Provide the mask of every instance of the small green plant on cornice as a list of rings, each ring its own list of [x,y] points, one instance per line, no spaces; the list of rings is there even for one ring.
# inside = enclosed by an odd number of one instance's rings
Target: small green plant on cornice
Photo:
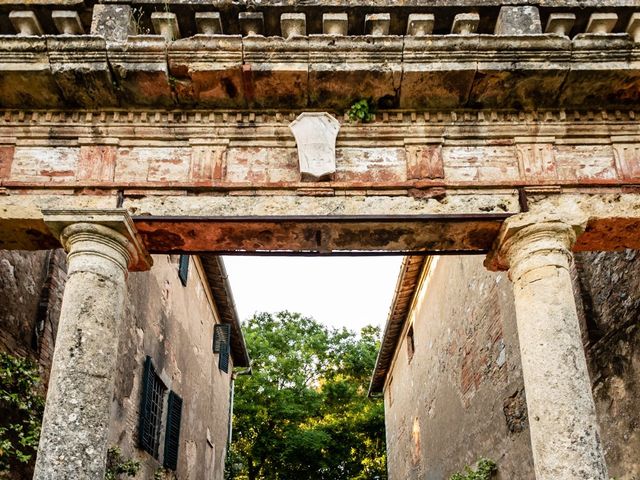
[[[35,457],[39,440],[42,416],[44,409],[44,398],[40,392],[40,379],[37,366],[29,359],[21,358],[2,352],[0,356],[0,413],[2,420],[0,420],[0,473],[9,471],[20,464],[28,464]]]
[[[361,99],[353,104],[350,108],[347,113],[350,121],[355,122],[368,123],[372,121],[374,117],[372,110],[372,106],[369,100],[365,99]]]
[[[123,457],[121,451],[118,447],[112,447],[108,449],[107,458],[107,465],[104,480],[114,480],[122,478],[123,474],[126,477],[134,477],[139,472],[141,465],[139,461],[130,459],[126,460]]]
[[[494,475],[497,470],[497,467],[496,463],[489,459],[481,458],[477,461],[475,470],[468,466],[467,465],[462,473],[454,473],[448,480],[490,480]]]

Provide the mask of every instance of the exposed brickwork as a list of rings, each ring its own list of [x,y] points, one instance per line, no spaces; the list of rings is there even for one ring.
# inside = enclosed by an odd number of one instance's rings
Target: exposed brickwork
[[[431,278],[426,281],[426,291],[420,296],[415,310],[414,329],[415,352],[411,364],[407,360],[406,337],[398,347],[396,362],[392,372],[394,382],[385,392],[388,460],[390,480],[420,479],[441,480],[483,456],[496,459],[501,467],[501,479],[533,480],[526,414],[521,408],[522,376],[519,364],[519,351],[513,313],[513,300],[506,275],[486,272],[479,257],[440,257]],[[405,453],[415,449],[415,426],[419,428],[420,447],[419,461]],[[389,395],[393,396],[393,404],[389,404]]]
[[[394,378],[385,391],[387,437],[390,479],[442,479],[482,456],[493,458],[499,464],[499,478],[506,480],[533,480],[534,476],[530,446],[525,392],[523,387],[511,284],[505,275],[487,273],[477,257],[440,257],[424,296],[419,298],[413,323],[415,351],[411,364],[406,359],[406,338],[402,338],[393,369],[388,373]],[[584,343],[590,368],[598,418],[610,475],[623,480],[633,480],[640,475],[640,463],[636,454],[640,449],[640,412],[636,406],[640,394],[640,277],[640,255],[635,251],[629,250],[618,253],[578,253],[572,274],[579,316],[582,322]],[[420,426],[421,452],[416,463],[416,454],[405,454],[415,449],[414,425]]]

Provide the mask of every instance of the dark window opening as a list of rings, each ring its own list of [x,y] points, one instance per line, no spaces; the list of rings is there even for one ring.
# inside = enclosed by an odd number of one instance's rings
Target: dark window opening
[[[410,363],[414,355],[415,349],[414,336],[414,332],[413,325],[411,325],[407,333],[407,348],[408,360]]]
[[[190,255],[180,255],[179,264],[179,269],[178,271],[179,277],[183,286],[187,285],[189,265]]]
[[[141,408],[139,432],[139,442],[141,448],[151,454],[154,458],[159,459],[160,436],[163,414],[164,398],[167,388],[157,374],[154,366],[149,356],[147,356],[145,361],[143,379],[143,388],[141,404]]]

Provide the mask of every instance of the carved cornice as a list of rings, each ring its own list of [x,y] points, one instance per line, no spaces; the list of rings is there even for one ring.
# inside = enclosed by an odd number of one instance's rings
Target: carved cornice
[[[288,124],[302,112],[285,110],[280,111],[240,110],[191,110],[121,109],[75,110],[64,109],[48,110],[26,110],[8,109],[0,111],[0,127],[11,124],[32,125],[82,125],[111,124],[159,124],[169,127],[182,124],[193,125],[207,124],[216,125],[259,125]],[[512,125],[536,123],[591,124],[603,124],[626,123],[640,124],[640,110],[568,110],[564,109],[524,111],[508,110],[481,110],[462,109],[458,110],[423,111],[397,110],[379,111],[373,114],[373,120],[365,124],[350,122],[347,113],[334,115],[344,123],[359,128],[375,128],[385,124],[398,125],[433,124],[437,125],[508,124]]]

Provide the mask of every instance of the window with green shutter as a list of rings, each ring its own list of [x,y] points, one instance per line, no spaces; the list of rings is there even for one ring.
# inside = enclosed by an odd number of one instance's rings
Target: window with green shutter
[[[219,354],[219,359],[218,363],[219,369],[227,373],[229,369],[230,344],[231,330],[231,326],[228,324],[218,324],[214,326],[213,352]]]
[[[179,263],[179,267],[178,274],[179,272],[179,277],[183,286],[187,285],[189,265],[189,261],[190,259],[189,255],[180,255]]]
[[[164,398],[167,388],[157,374],[151,358],[147,355],[144,366],[142,392],[140,413],[139,434],[139,444],[141,448],[149,453],[156,459],[159,457],[160,434],[163,415]]]
[[[167,420],[165,437],[164,458],[163,467],[176,471],[177,465],[179,448],[180,426],[183,400],[179,396],[170,390],[168,399]]]

